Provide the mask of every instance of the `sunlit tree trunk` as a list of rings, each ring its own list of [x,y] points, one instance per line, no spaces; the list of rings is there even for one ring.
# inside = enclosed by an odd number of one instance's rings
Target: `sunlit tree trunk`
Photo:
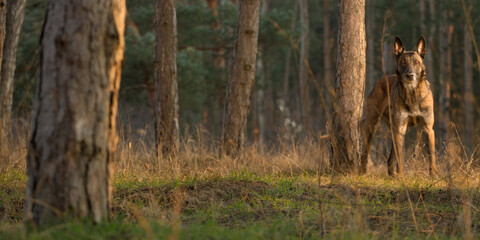
[[[6,106],[7,96],[9,93],[9,87],[13,89],[13,87],[9,86],[10,84],[2,78],[0,78],[0,152],[4,152],[2,150],[5,146],[7,125],[10,120],[10,116],[6,116],[11,112],[4,110],[7,106]],[[2,70],[2,61],[4,53],[4,48],[3,48],[6,35],[6,25],[7,5],[7,0],[0,0],[0,77]],[[0,155],[0,158],[5,158]]]
[[[27,171],[28,177],[25,210],[25,220],[38,224],[48,224],[63,216],[72,216],[78,218],[90,218],[97,222],[108,217],[111,204],[111,182],[113,157],[116,143],[115,123],[118,91],[124,47],[124,26],[126,11],[125,0],[86,0],[82,1],[50,0],[47,6],[47,13],[41,39],[40,67],[36,93],[34,117],[27,161]]]
[[[251,90],[255,80],[257,49],[259,25],[259,16],[261,0],[239,0],[239,13],[237,22],[236,41],[232,63],[230,67],[227,90],[225,112],[225,116],[223,136],[223,152],[228,155],[237,156],[243,154],[246,141],[246,124],[250,101]]]
[[[308,4],[307,0],[299,0],[300,12],[301,32],[300,47],[299,70],[299,81],[301,106],[302,122],[307,135],[311,129],[310,102],[309,90],[308,83],[308,78],[309,80],[307,65],[309,58],[309,53],[310,30],[309,21]]]
[[[474,117],[474,111],[473,107],[475,103],[475,99],[473,93],[473,71],[472,48],[472,39],[469,31],[468,26],[465,26],[464,31],[464,79],[464,91],[465,113],[465,140],[467,148],[472,152],[474,144],[473,137],[475,136]]]
[[[10,125],[12,106],[14,75],[16,63],[16,55],[18,43],[24,16],[26,1],[24,0],[7,0],[6,13],[6,26],[5,30],[6,32],[3,50],[3,58],[1,64],[0,87],[0,128],[3,126],[7,131]]]
[[[336,92],[337,101],[334,105],[334,109],[332,125],[331,138],[333,152],[332,167],[334,171],[343,173],[347,172],[351,172],[359,166],[361,150],[361,121],[363,112],[366,66],[366,46],[365,23],[365,0],[351,0],[347,1],[339,0],[339,30],[338,44],[339,48],[337,65]]]
[[[176,7],[176,0],[156,0],[156,7],[155,31],[156,35],[155,58],[155,118],[156,140],[157,157],[163,156],[166,157],[173,157],[177,151],[179,146],[179,130],[178,107],[178,98],[177,67],[176,63],[177,55],[177,32]]]

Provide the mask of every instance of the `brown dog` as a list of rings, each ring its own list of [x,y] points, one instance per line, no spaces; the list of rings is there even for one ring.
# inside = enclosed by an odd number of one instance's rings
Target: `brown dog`
[[[404,141],[407,127],[422,123],[425,132],[427,136],[427,143],[430,156],[429,161],[430,166],[429,171],[431,176],[434,177],[436,173],[435,152],[435,139],[433,127],[434,123],[434,106],[433,97],[430,85],[425,76],[425,68],[423,61],[426,51],[425,37],[421,36],[418,41],[417,46],[415,51],[406,51],[400,39],[396,37],[394,45],[394,51],[397,61],[396,75],[392,75],[384,77],[378,82],[369,95],[366,101],[365,132],[365,147],[362,155],[360,172],[365,173],[371,141],[381,117],[390,129],[393,136],[392,147],[388,161],[388,174],[393,176],[394,170],[394,163],[397,159],[397,171],[398,175],[403,175]]]

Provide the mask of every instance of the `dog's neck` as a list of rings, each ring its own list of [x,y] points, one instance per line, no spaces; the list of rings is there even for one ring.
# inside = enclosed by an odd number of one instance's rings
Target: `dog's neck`
[[[415,81],[413,82],[407,83],[403,80],[401,74],[397,73],[398,83],[400,88],[398,89],[400,90],[399,94],[407,106],[407,108],[412,107],[412,103],[417,102],[418,98],[422,98],[424,97],[419,95],[421,91],[420,89],[425,86],[426,79],[424,71],[420,77],[419,81]]]

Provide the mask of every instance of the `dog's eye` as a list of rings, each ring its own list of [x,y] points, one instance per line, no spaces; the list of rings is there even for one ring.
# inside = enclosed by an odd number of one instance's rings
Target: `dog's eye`
[[[419,65],[420,63],[417,59],[415,62],[416,65]]]
[[[403,64],[401,65],[406,65],[406,60],[404,58],[401,63]]]

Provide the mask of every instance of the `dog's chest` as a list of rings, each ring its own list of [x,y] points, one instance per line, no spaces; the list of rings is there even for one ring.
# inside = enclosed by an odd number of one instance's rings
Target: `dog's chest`
[[[419,96],[414,96],[412,97],[404,100],[402,105],[398,110],[399,115],[404,119],[408,119],[409,125],[416,125],[420,119],[422,119],[429,115],[429,109],[424,107],[423,105],[424,96],[423,98]]]

